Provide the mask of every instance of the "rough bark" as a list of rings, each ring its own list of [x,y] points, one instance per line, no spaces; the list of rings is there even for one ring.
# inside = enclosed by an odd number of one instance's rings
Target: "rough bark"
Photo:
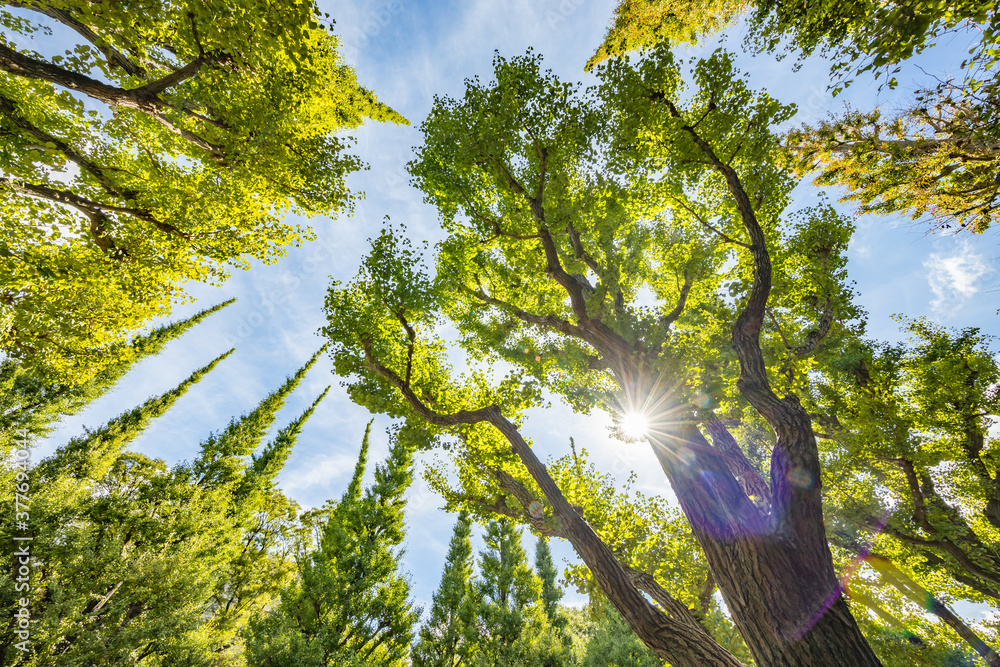
[[[713,169],[723,176],[746,229],[754,270],[751,292],[733,327],[733,346],[741,367],[737,386],[741,394],[768,423],[777,435],[771,458],[770,513],[766,517],[749,500],[721,458],[709,446],[694,424],[679,424],[670,438],[649,439],[706,556],[721,592],[756,662],[762,667],[823,666],[863,667],[880,665],[848,609],[832,563],[823,520],[819,453],[809,416],[794,395],[779,398],[770,387],[759,338],[772,285],[772,267],[764,233],[757,220],[754,207],[733,166],[721,160],[691,124],[684,124],[681,129],[691,137]],[[684,121],[677,108],[668,100],[658,96],[674,117]]]

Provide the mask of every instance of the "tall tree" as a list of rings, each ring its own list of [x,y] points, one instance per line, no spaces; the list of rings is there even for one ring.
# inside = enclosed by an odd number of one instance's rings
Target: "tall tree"
[[[535,560],[535,570],[541,582],[540,596],[544,612],[549,621],[553,626],[561,628],[566,625],[565,619],[559,616],[559,602],[564,594],[556,579],[558,574],[552,560],[547,538],[543,535],[539,537],[536,543]]]
[[[440,584],[433,596],[429,618],[421,627],[418,640],[413,649],[413,663],[415,667],[468,667],[473,664],[474,645],[469,642],[471,631],[474,626],[476,610],[472,593],[473,555],[470,537],[472,524],[467,512],[463,511],[459,515],[449,547]]]
[[[352,480],[340,500],[303,516],[305,531],[298,555],[298,578],[281,593],[280,603],[250,622],[246,636],[248,665],[272,666],[323,665],[403,667],[408,662],[412,632],[420,614],[409,599],[409,583],[399,570],[400,547],[404,536],[403,509],[405,505],[404,494],[412,478],[412,455],[403,441],[395,437],[386,464],[376,466],[374,485],[361,491],[369,444],[369,423]]]
[[[995,547],[1000,536],[1000,475],[995,460],[998,441],[989,434],[1000,413],[996,389],[1000,368],[984,336],[975,329],[949,331],[920,318],[906,322],[912,341],[892,346],[860,342],[818,384],[816,411],[826,419],[833,485],[829,495],[833,512],[830,524],[831,541],[848,558],[869,565],[872,583],[862,580],[857,601],[878,611],[877,595],[866,595],[866,588],[895,588],[912,611],[930,612],[991,664],[1000,665],[996,652],[945,603],[953,600],[1000,606],[1000,554]],[[900,624],[875,611],[891,630]]]
[[[127,444],[229,353],[225,354],[173,389],[69,443],[31,470],[33,554],[39,561],[32,571],[28,597],[34,623],[28,652],[13,649],[12,627],[8,624],[0,640],[0,665],[204,665],[234,664],[229,651],[232,619],[247,609],[258,609],[267,604],[291,568],[278,562],[273,535],[291,503],[276,490],[255,482],[261,493],[236,495],[246,478],[265,481],[242,449],[210,447],[199,459],[229,457],[225,470],[242,470],[242,474],[205,476],[196,472],[197,463],[169,467],[162,461],[127,451]],[[228,431],[245,433],[270,427],[260,414],[275,414],[273,394],[262,409],[250,413],[247,428]],[[3,570],[6,609],[15,607],[11,569]],[[284,430],[284,450],[292,445],[302,417]],[[11,520],[0,523],[6,540],[14,533]],[[268,475],[278,472],[278,466],[268,466]]]
[[[295,573],[291,550],[296,528],[297,506],[280,492],[275,485],[275,477],[284,467],[303,427],[328,392],[328,386],[303,413],[278,432],[274,439],[251,457],[239,482],[232,487],[229,510],[233,528],[240,540],[227,564],[227,574],[219,578],[210,605],[213,612],[211,619],[205,623],[204,631],[210,638],[212,652],[220,663],[225,658],[232,664],[243,664],[243,647],[242,634],[250,618],[276,601],[281,591]]]
[[[174,2],[135,0],[112,3],[70,2],[9,2],[0,15],[3,42],[0,46],[0,206],[4,213],[0,236],[0,348],[27,364],[63,377],[84,379],[107,364],[106,352],[151,318],[166,313],[189,281],[222,281],[231,267],[246,268],[252,258],[270,263],[313,232],[283,219],[290,211],[309,216],[344,209],[353,199],[344,179],[363,164],[345,151],[351,140],[339,135],[369,119],[400,123],[406,121],[359,85],[313,1],[234,4],[225,0]],[[33,48],[32,33],[49,32],[48,24],[75,32],[79,41],[67,54],[45,58]]]
[[[199,484],[228,483],[241,480],[246,476],[243,470],[246,458],[251,456],[258,448],[275,419],[277,413],[284,405],[289,395],[294,391],[325,349],[325,344],[300,368],[277,389],[262,400],[254,410],[238,418],[233,418],[225,429],[211,435],[201,443],[201,451],[190,467]],[[273,458],[266,451],[261,455],[267,458]]]
[[[991,71],[1000,52],[1000,13],[986,4],[972,0],[954,3],[853,0],[849,2],[794,2],[729,0],[687,3],[670,0],[624,0],[617,6],[614,25],[589,65],[635,50],[649,48],[663,40],[697,42],[744,15],[750,30],[744,46],[755,53],[788,45],[804,57],[819,51],[829,57],[837,85],[850,85],[851,77],[873,70],[895,88],[898,65],[948,34],[962,32],[973,36],[971,57],[953,64],[935,85],[919,88],[907,111],[886,119],[878,109],[866,112],[851,111],[815,127],[804,126],[788,135],[786,143],[798,173],[817,172],[818,184],[846,186],[851,193],[844,199],[861,202],[860,212],[903,213],[916,219],[928,216],[932,226],[981,233],[997,218],[998,191],[993,176],[997,168],[1000,116],[996,93],[1000,84]]]
[[[487,523],[484,538],[487,548],[480,553],[481,573],[475,585],[477,589],[479,625],[476,639],[475,664],[485,666],[509,667],[533,664],[528,636],[529,614],[537,609],[542,584],[528,564],[526,555],[521,544],[521,529],[505,518]]]
[[[0,446],[5,448],[19,438],[18,431],[27,431],[26,440],[47,435],[60,418],[75,414],[113,388],[136,363],[159,353],[167,343],[179,337],[210,315],[232,304],[236,299],[230,299],[212,307],[200,311],[189,318],[157,327],[108,353],[117,360],[84,383],[61,382],[40,377],[30,372],[21,364],[9,358],[0,363]]]
[[[768,128],[791,117],[791,109],[746,88],[723,53],[693,64],[694,91],[683,91],[682,71],[662,46],[636,62],[612,61],[597,73],[601,86],[585,93],[543,71],[537,58],[496,59],[494,84],[469,81],[463,99],[440,98],[422,127],[426,139],[410,168],[416,183],[438,208],[449,236],[437,247],[437,276],[427,277],[422,258],[395,229],[384,230],[352,283],[332,286],[326,305],[336,371],[353,379],[351,393],[364,404],[392,414],[421,416],[433,436],[451,438],[461,492],[569,540],[615,608],[644,643],[673,665],[736,665],[740,662],[714,640],[690,609],[661,587],[645,599],[609,548],[555,482],[520,431],[524,410],[538,401],[541,386],[559,393],[581,412],[603,406],[619,416],[641,414],[651,426],[644,433],[676,496],[735,623],[758,665],[879,665],[843,598],[826,536],[822,505],[822,467],[811,418],[799,398],[813,364],[841,344],[858,312],[844,278],[851,225],[826,206],[783,217],[792,183],[771,159],[779,141]],[[443,317],[454,323],[473,358],[510,363],[516,371],[494,384],[483,375],[458,376],[450,370],[434,331]],[[771,430],[769,469],[762,475],[746,454],[761,442],[741,444],[719,415]],[[640,305],[642,290],[656,298],[655,307]]]

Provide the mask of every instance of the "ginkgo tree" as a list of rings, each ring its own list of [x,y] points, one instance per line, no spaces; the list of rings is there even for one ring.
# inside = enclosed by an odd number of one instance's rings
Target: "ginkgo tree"
[[[495,82],[469,81],[462,99],[439,98],[422,127],[425,140],[409,168],[416,184],[439,211],[447,237],[436,246],[434,275],[400,228],[385,228],[352,283],[333,285],[327,297],[328,326],[336,372],[347,377],[351,396],[367,408],[424,423],[431,439],[449,447],[453,477],[440,473],[432,480],[450,487],[452,500],[520,518],[541,533],[568,539],[606,597],[642,641],[674,666],[743,664],[717,641],[694,612],[653,577],[631,576],[590,521],[586,494],[572,503],[522,434],[525,410],[542,402],[543,389],[560,395],[580,412],[604,408],[619,417],[640,413],[649,425],[644,435],[665,473],[735,624],[757,665],[880,665],[850,612],[828,548],[822,502],[822,466],[809,409],[810,371],[839,351],[860,325],[844,270],[852,225],[824,204],[786,216],[792,182],[773,160],[779,141],[768,128],[789,118],[793,109],[747,88],[724,53],[691,64],[692,89],[684,88],[681,66],[663,45],[634,63],[621,58],[598,70],[599,87],[584,91],[542,70],[538,56],[495,59]],[[440,333],[445,322],[454,327],[474,369],[461,376],[451,369]],[[501,379],[488,370],[500,362],[512,370]]]
[[[67,2],[9,2],[0,12],[0,209],[0,344],[5,352],[59,376],[83,381],[113,359],[114,345],[182,297],[185,281],[222,281],[231,267],[248,267],[251,259],[272,262],[313,233],[287,214],[310,216],[348,209],[353,198],[344,179],[364,164],[347,151],[352,141],[341,133],[369,120],[406,122],[358,83],[314,2]],[[34,35],[51,35],[54,28],[76,36],[78,42],[61,55],[43,56]]]
[[[1000,197],[995,178],[1000,151],[997,139],[1000,122],[995,67],[1000,51],[1000,13],[988,3],[971,0],[956,2],[917,0],[902,3],[879,0],[824,1],[732,0],[622,0],[616,9],[613,25],[589,65],[665,41],[696,44],[741,19],[747,29],[743,48],[752,53],[790,51],[801,58],[820,54],[828,59],[837,90],[850,85],[858,75],[872,75],[895,88],[902,63],[940,42],[953,46],[967,39],[968,51],[959,53],[941,72],[930,72],[939,79],[921,85],[902,111],[850,110],[826,121],[791,132],[785,142],[798,173],[816,173],[819,183],[848,188],[846,200],[859,201],[861,213],[903,214],[932,223],[931,227],[982,233],[999,217]]]

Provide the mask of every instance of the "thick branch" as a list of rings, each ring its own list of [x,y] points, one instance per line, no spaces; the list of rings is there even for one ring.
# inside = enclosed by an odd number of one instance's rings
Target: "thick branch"
[[[772,517],[779,532],[795,534],[820,549],[827,549],[821,504],[822,500],[820,485],[821,474],[818,450],[808,415],[794,395],[781,399],[770,388],[760,342],[760,334],[772,285],[772,266],[764,232],[758,221],[752,204],[735,169],[718,158],[712,147],[690,124],[683,124],[682,128],[704,154],[713,168],[724,177],[731,196],[735,202],[750,241],[750,250],[754,264],[753,284],[745,305],[733,328],[733,345],[740,363],[741,372],[737,385],[741,393],[774,429],[777,439],[771,459]],[[674,118],[683,120],[678,108],[665,96],[657,95],[653,97],[665,104]]]
[[[0,176],[0,185],[6,185],[18,193],[48,200],[73,207],[89,216],[92,212],[107,211],[126,214],[149,223],[162,232],[170,234],[186,239],[191,239],[190,235],[171,225],[155,219],[146,210],[112,205],[94,201],[71,192],[15,180]]]
[[[16,125],[43,144],[51,143],[69,160],[91,175],[108,193],[126,199],[132,198],[137,194],[133,191],[124,191],[107,176],[102,168],[85,157],[65,142],[39,128],[16,112],[16,102],[0,94],[0,111]]]
[[[817,328],[809,332],[804,342],[792,349],[792,354],[796,356],[803,356],[812,352],[829,332],[833,323],[835,315],[832,300],[828,294],[825,301],[823,311],[820,322]]]
[[[85,24],[75,19],[69,11],[57,8],[50,5],[38,2],[26,2],[15,0],[8,0],[6,4],[39,12],[65,25],[80,34],[84,39],[93,44],[100,50],[110,64],[121,69],[130,75],[140,78],[147,78],[147,72],[140,66],[134,63],[126,56],[117,50]]]
[[[704,425],[712,439],[713,445],[725,454],[725,459],[727,466],[740,485],[748,496],[759,498],[765,512],[770,502],[771,492],[767,483],[759,472],[746,457],[742,449],[723,423],[713,411],[705,411],[702,415]]]
[[[684,310],[689,293],[693,285],[693,277],[687,268],[684,269],[684,281],[681,287],[677,304],[669,313],[660,318],[660,322],[665,330],[669,330],[670,326],[680,317]]]
[[[152,82],[136,89],[128,90],[109,85],[85,75],[58,67],[47,62],[34,59],[0,43],[0,69],[14,75],[47,81],[85,94],[112,107],[135,109],[146,113],[166,128],[218,159],[223,157],[222,149],[194,133],[176,125],[165,116],[163,111],[174,107],[157,96],[167,86],[172,86],[196,73],[203,63],[197,60],[157,81]]]
[[[661,586],[651,574],[635,569],[623,564],[622,566],[629,578],[636,587],[646,593],[668,614],[674,619],[689,626],[699,626],[698,620],[689,608],[676,599],[666,589]]]
[[[493,406],[450,414],[440,414],[427,407],[404,381],[374,358],[369,345],[362,343],[368,366],[397,388],[414,411],[430,423],[445,427],[482,422],[489,422],[505,437],[518,457],[549,502],[567,537],[611,602],[644,643],[662,657],[678,667],[699,667],[706,665],[737,667],[741,664],[700,627],[690,627],[667,616],[644,598],[635,588],[611,551],[591,527],[570,504],[514,424],[503,416],[499,407]]]
[[[473,290],[466,288],[468,293],[483,302],[497,307],[512,314],[519,319],[528,324],[557,331],[566,335],[585,340],[588,338],[585,332],[575,325],[554,315],[538,315],[526,312],[513,305],[491,296],[480,289]]]

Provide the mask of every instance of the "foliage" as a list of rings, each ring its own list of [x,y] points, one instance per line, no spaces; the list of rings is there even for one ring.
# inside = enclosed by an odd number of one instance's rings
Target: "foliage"
[[[394,438],[386,463],[376,467],[374,484],[361,493],[369,442],[370,425],[366,431],[354,476],[341,499],[300,517],[304,528],[296,548],[297,578],[281,592],[280,603],[251,620],[246,636],[246,658],[249,665],[292,667],[296,665],[380,665],[395,667],[407,664],[413,624],[419,619],[420,610],[414,608],[409,598],[409,584],[397,567],[403,538],[403,496],[412,478],[412,455],[404,442]]]
[[[535,570],[541,583],[541,590],[540,597],[545,614],[550,624],[557,628],[565,627],[567,620],[559,615],[559,601],[563,596],[563,591],[558,585],[556,579],[558,573],[552,561],[551,554],[548,544],[548,540],[543,536],[539,536],[536,546],[535,557]]]
[[[941,84],[934,90],[922,91],[914,108],[895,118],[884,118],[878,109],[867,113],[851,112],[813,127],[805,126],[788,134],[785,141],[793,168],[799,175],[817,171],[816,184],[843,186],[850,192],[843,200],[862,202],[858,212],[885,214],[904,213],[915,219],[928,215],[936,228],[963,230],[979,233],[986,231],[998,215],[997,167],[1000,162],[1000,143],[998,137],[1000,114],[995,95],[998,83],[994,80],[975,91],[963,91],[951,82]]]
[[[169,468],[164,462],[125,449],[153,419],[164,413],[184,392],[227,356],[228,352],[176,387],[65,445],[30,470],[32,568],[27,596],[33,621],[28,653],[14,649],[10,626],[0,640],[0,663],[7,665],[234,665],[234,633],[248,609],[265,607],[289,571],[278,550],[292,504],[269,484],[281,465],[255,469],[243,449],[217,447],[218,441],[239,434],[252,451],[273,421],[275,413],[303,376],[301,371],[246,418],[234,421],[222,435],[207,440],[197,461]],[[311,408],[263,451],[289,448]],[[12,613],[15,606],[12,568],[8,565],[2,572],[5,609]],[[234,473],[229,477],[200,475],[208,459]],[[5,540],[15,533],[12,519],[0,524]],[[4,479],[14,476],[5,463]],[[236,493],[243,488],[254,488],[254,493]]]
[[[475,599],[472,593],[472,577],[474,566],[471,540],[471,522],[467,512],[461,512],[459,516],[451,539],[439,588],[434,594],[429,617],[420,629],[419,638],[413,649],[413,663],[415,667],[465,667],[474,663],[469,640],[471,631],[476,621]]]
[[[363,164],[345,151],[351,141],[338,133],[369,120],[406,122],[362,87],[337,52],[337,39],[325,30],[314,2],[167,2],[140,0],[104,4],[75,0],[57,3],[16,2],[17,11],[1,10],[0,70],[6,73],[0,85],[0,206],[3,222],[0,250],[0,344],[6,353],[37,371],[81,382],[115,360],[114,352],[131,332],[184,298],[184,282],[224,280],[230,267],[246,268],[252,259],[270,263],[313,233],[287,219],[290,212],[309,216],[345,209],[352,199],[344,178]],[[64,54],[46,58],[30,47],[33,33],[49,34],[51,23],[79,34],[80,42]]]
[[[606,40],[590,64],[631,51],[651,48],[663,40],[697,42],[745,13],[749,30],[745,45],[751,52],[772,51],[785,44],[804,57],[820,51],[831,59],[835,85],[849,86],[852,77],[872,70],[895,88],[898,65],[947,35],[958,32],[972,35],[970,58],[954,66],[935,87],[917,90],[915,103],[897,117],[883,119],[879,109],[866,112],[850,111],[816,127],[805,126],[787,135],[786,142],[797,173],[818,172],[817,184],[845,186],[851,193],[844,199],[862,202],[859,213],[905,213],[915,219],[929,214],[935,226],[982,233],[996,216],[997,185],[995,177],[1000,119],[996,102],[997,79],[989,73],[1000,54],[1000,12],[976,0],[948,4],[929,0],[901,3],[855,0],[848,2],[743,2],[677,3],[660,0],[622,0]]]
[[[697,44],[706,36],[725,28],[735,22],[739,16],[753,6],[749,0],[699,0],[695,2],[680,0],[621,0],[615,10],[614,20],[602,44],[588,63],[588,69],[609,58],[644,49],[661,42]]]
[[[606,604],[593,604],[571,616],[571,631],[577,632],[583,651],[579,667],[663,667],[664,663],[656,654],[642,644],[617,612]]]
[[[12,358],[0,362],[0,448],[5,452],[14,441],[20,439],[17,431],[26,431],[28,440],[47,435],[61,417],[75,414],[110,390],[134,365],[143,359],[159,353],[167,343],[181,335],[208,316],[233,303],[232,299],[201,311],[187,319],[155,328],[108,354],[117,360],[82,385],[55,381],[34,375]]]
[[[646,645],[675,665],[740,664],[682,599],[697,600],[707,580],[684,572],[685,588],[636,569],[604,536],[619,530],[640,544],[657,524],[617,526],[615,504],[601,508],[600,484],[570,484],[558,466],[544,467],[521,432],[523,413],[548,389],[580,411],[643,412],[651,424],[648,437],[751,651],[763,641],[748,619],[776,615],[774,604],[828,605],[837,584],[823,529],[817,481],[822,470],[808,416],[800,403],[777,395],[808,394],[813,373],[861,329],[846,273],[845,251],[853,227],[825,204],[785,217],[792,182],[773,161],[780,142],[767,128],[790,118],[792,109],[747,88],[724,53],[691,63],[692,91],[683,90],[683,67],[661,46],[636,63],[617,59],[597,71],[600,86],[584,91],[542,70],[539,57],[496,58],[494,82],[468,81],[462,99],[440,98],[421,127],[426,139],[409,168],[415,184],[437,208],[448,237],[436,246],[432,276],[422,255],[396,227],[382,230],[353,282],[333,285],[325,302],[335,370],[348,379],[351,398],[375,411],[424,420],[429,438],[448,452],[447,461],[429,472],[429,482],[456,508],[517,519],[542,534],[570,539],[605,595]],[[828,638],[787,646],[832,646],[798,660],[805,664],[851,650],[857,665],[876,661],[849,619]],[[726,425],[747,431],[777,429],[787,436],[776,441],[745,439],[747,448],[773,446],[771,475],[760,473]],[[453,325],[471,366],[465,375],[451,371],[438,331]],[[787,555],[811,560],[791,569],[738,577],[731,574],[747,563],[787,563]],[[781,548],[776,526],[787,519],[800,534],[795,550]],[[667,569],[666,548],[646,567]],[[835,598],[837,619],[851,618],[843,603]],[[512,368],[505,378],[489,369]],[[733,604],[761,605],[740,612]],[[801,579],[806,569],[824,575]]]
[[[752,52],[773,51],[786,43],[805,57],[819,51],[831,58],[833,72],[841,77],[896,65],[929,47],[946,35],[962,31],[975,35],[977,43],[971,49],[972,59],[988,69],[1000,54],[1000,14],[991,6],[975,0],[947,3],[930,0],[916,0],[900,4],[878,0],[821,1],[735,0],[702,0],[693,4],[670,0],[622,0],[616,9],[614,22],[591,64],[632,51],[650,48],[663,41],[696,43],[744,17],[750,29],[745,43]]]
[[[981,637],[948,607],[960,601],[1000,606],[997,542],[1000,510],[996,457],[997,439],[990,434],[1000,412],[997,396],[1000,367],[989,346],[989,338],[973,328],[952,332],[923,319],[903,320],[912,340],[894,345],[859,342],[817,382],[815,408],[828,426],[828,529],[848,572],[855,572],[851,587],[855,602],[873,610],[879,635],[897,635],[904,629],[916,635],[922,648],[944,651],[953,650],[958,636],[982,655],[990,650]],[[927,624],[925,613],[931,612],[947,629]]]

